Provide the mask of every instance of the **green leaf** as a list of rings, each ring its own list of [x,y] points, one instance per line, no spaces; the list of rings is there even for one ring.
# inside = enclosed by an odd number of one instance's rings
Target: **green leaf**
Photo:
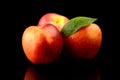
[[[62,31],[63,36],[67,36],[71,35],[77,31],[77,30],[90,24],[97,20],[97,18],[86,17],[84,16],[81,16],[73,18],[63,26]]]

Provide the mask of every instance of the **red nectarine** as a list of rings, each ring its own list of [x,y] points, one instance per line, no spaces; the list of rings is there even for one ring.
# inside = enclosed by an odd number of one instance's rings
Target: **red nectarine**
[[[32,63],[37,64],[45,64],[50,63],[56,60],[61,53],[63,44],[63,39],[61,34],[54,25],[50,24],[43,24],[45,25],[40,25],[40,27],[36,26],[30,26],[27,28],[25,30],[22,36],[22,46],[26,56]]]
[[[38,26],[44,24],[49,24],[47,23],[53,24],[56,28],[57,26],[57,28],[60,32],[62,28],[69,20],[67,17],[56,13],[48,13],[44,15],[40,18],[40,19],[38,23]]]
[[[87,59],[89,60],[94,58],[98,52],[100,48],[102,40],[102,32],[100,28],[97,24],[91,23],[93,24],[90,24],[86,26],[81,28],[73,34],[69,36],[65,37],[64,38],[64,43],[65,47],[67,50],[73,57],[83,59]]]

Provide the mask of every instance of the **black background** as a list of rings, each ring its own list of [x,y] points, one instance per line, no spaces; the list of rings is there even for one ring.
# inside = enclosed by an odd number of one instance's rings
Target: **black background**
[[[116,53],[119,53],[115,50],[118,49],[114,47],[119,44],[117,43],[118,37],[116,37],[117,35],[117,27],[119,26],[115,26],[116,22],[116,18],[118,15],[118,9],[117,2],[113,2],[95,1],[65,1],[67,2],[60,0],[40,0],[39,2],[31,1],[26,2],[22,1],[17,1],[13,3],[11,2],[5,3],[6,6],[3,11],[4,19],[5,22],[3,32],[4,35],[2,39],[6,43],[2,43],[4,48],[2,52],[3,56],[2,62],[3,64],[5,75],[11,75],[11,77],[10,78],[18,80],[18,79],[22,80],[24,79],[24,75],[27,68],[28,67],[32,65],[36,69],[40,72],[40,74],[46,73],[48,75],[53,73],[50,72],[52,72],[57,75],[60,73],[62,74],[58,76],[58,77],[63,79],[63,75],[69,74],[73,77],[72,75],[80,73],[80,74],[85,73],[87,73],[97,67],[100,69],[101,73],[101,78],[102,80],[106,80],[110,77],[112,80],[113,73],[115,70],[115,64],[117,61],[117,57]],[[26,56],[25,56],[22,48],[21,41],[22,34],[26,27],[33,25],[37,25],[38,21],[40,17],[49,12],[53,12],[64,15],[70,19],[77,16],[86,16],[98,18],[98,20],[94,23],[97,23],[100,27],[102,31],[103,37],[102,44],[99,52],[97,56],[91,61],[84,61],[80,60],[72,59],[71,58],[67,60],[62,58],[62,57],[57,61],[55,63],[47,65],[34,65],[27,60]],[[71,77],[66,75],[66,79],[70,78],[71,80]]]

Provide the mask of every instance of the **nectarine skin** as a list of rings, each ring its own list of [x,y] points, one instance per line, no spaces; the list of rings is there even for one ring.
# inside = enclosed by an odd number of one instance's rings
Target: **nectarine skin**
[[[64,37],[64,41],[65,47],[70,54],[72,56],[76,58],[85,59],[90,60],[94,58],[98,52],[100,48],[102,40],[102,32],[100,28],[97,24],[92,23],[92,24],[89,25],[81,28],[76,32],[73,34],[67,37]]]
[[[45,64],[50,63],[56,60],[61,53],[62,49],[63,43],[62,35],[61,34],[54,25],[50,24],[47,24],[43,25],[39,26],[41,27],[35,26],[30,26],[27,28],[25,30],[22,36],[22,43],[23,49],[25,53],[25,54],[30,61],[35,64]]]
[[[60,32],[63,27],[69,20],[67,17],[56,13],[48,13],[44,15],[40,18],[40,19],[38,23],[38,27],[39,26],[43,24],[49,24],[47,23],[52,24],[56,27],[57,27],[57,28]]]

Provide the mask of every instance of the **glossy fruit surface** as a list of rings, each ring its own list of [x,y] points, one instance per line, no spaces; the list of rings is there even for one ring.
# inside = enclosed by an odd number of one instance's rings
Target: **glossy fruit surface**
[[[47,24],[43,25],[39,26],[41,27],[35,26],[30,26],[26,28],[22,36],[22,45],[24,52],[26,56],[32,63],[37,64],[45,64],[53,62],[58,58],[61,53],[61,52],[63,45],[63,39],[61,34],[54,25],[50,24]]]
[[[64,38],[64,44],[66,49],[69,54],[70,52],[70,55],[76,58],[84,59],[88,59],[89,60],[94,58],[97,54],[100,48],[102,41],[102,32],[100,28],[97,24],[92,23],[92,24],[89,25],[81,28],[79,30],[73,34],[69,36],[65,37]]]
[[[57,26],[57,28],[60,32],[62,28],[69,20],[67,17],[56,13],[47,13],[43,15],[38,22],[38,25],[46,24],[50,23],[48,24],[53,24],[56,28]]]

